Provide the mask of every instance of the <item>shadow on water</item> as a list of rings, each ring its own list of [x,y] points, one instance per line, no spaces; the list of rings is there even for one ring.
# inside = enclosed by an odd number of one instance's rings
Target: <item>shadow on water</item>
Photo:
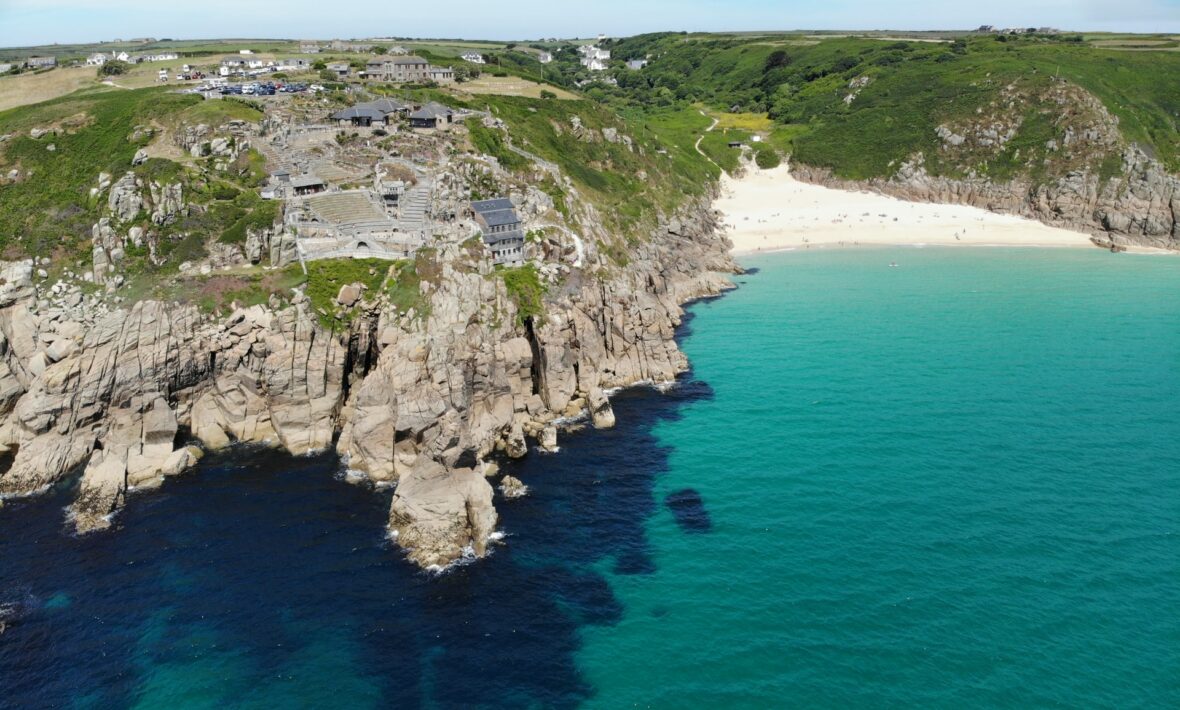
[[[707,532],[713,527],[702,497],[695,489],[684,489],[670,494],[665,499],[665,505],[672,513],[677,524],[683,531],[693,533]]]
[[[653,426],[676,416],[682,405],[713,396],[708,386],[687,375],[666,394],[645,387],[621,392],[612,399],[620,424],[616,429],[566,434],[559,455],[533,454],[504,468],[530,485],[531,496],[514,501],[496,500],[507,543],[496,547],[491,558],[434,576],[414,569],[383,537],[390,495],[342,482],[335,456],[296,458],[244,447],[206,458],[195,473],[169,481],[158,491],[134,495],[109,532],[78,538],[69,534],[63,517],[70,496],[65,489],[39,499],[9,502],[0,514],[0,602],[18,601],[21,616],[0,639],[0,686],[12,707],[231,704],[334,706],[572,706],[593,694],[575,667],[580,625],[616,623],[625,612],[599,569],[639,575],[654,570],[644,526],[654,512],[653,481],[668,467],[668,451],[655,440]],[[678,333],[688,335],[690,317]]]

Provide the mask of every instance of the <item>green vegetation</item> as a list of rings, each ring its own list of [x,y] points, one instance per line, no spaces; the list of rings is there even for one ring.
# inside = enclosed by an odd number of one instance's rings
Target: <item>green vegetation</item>
[[[377,259],[338,259],[307,262],[307,284],[306,293],[314,309],[324,327],[333,328],[339,321],[332,315],[339,309],[336,300],[342,286],[355,283],[363,284],[367,290],[366,294],[375,294],[380,291],[391,269],[390,262]],[[355,312],[351,311],[343,316],[343,322],[347,322]]]
[[[1170,51],[1175,38],[1103,38],[1045,35],[999,36],[959,33],[936,37],[953,42],[910,42],[867,33],[861,37],[830,37],[783,34],[737,35],[695,35],[658,33],[605,42],[616,58],[649,56],[652,62],[641,71],[626,70],[619,61],[606,72],[618,81],[618,88],[597,84],[588,92],[617,111],[642,110],[653,118],[700,103],[724,120],[718,127],[762,133],[768,145],[755,153],[763,165],[776,162],[771,150],[806,163],[830,167],[842,176],[860,179],[891,174],[905,161],[921,152],[932,173],[956,175],[970,171],[1004,179],[1021,174],[1040,180],[1078,167],[1045,150],[1045,143],[1061,136],[1060,106],[1047,98],[1058,77],[1094,95],[1118,118],[1121,134],[1164,162],[1173,172],[1180,169],[1180,52]],[[1000,154],[940,159],[937,126],[968,121],[995,103],[1006,107],[1008,86],[1022,93],[1016,109],[1025,121]],[[567,87],[584,77],[570,51],[559,51],[551,79]],[[712,138],[701,145],[718,164],[728,165]],[[1080,157],[1090,167],[1115,165],[1104,156]]]
[[[591,101],[561,101],[489,95],[478,99],[493,115],[504,120],[515,145],[559,166],[574,182],[582,196],[596,206],[610,231],[627,239],[639,238],[655,225],[658,212],[674,210],[687,196],[702,195],[720,172],[695,150],[690,124],[702,130],[711,122],[696,112],[682,111],[657,119],[637,110],[616,114]],[[492,143],[472,121],[473,141],[484,141],[498,158],[507,151]],[[612,128],[635,142],[631,149],[620,139],[613,143],[604,138],[603,128]],[[575,116],[583,129],[575,129]],[[677,136],[675,144],[664,138]]]
[[[98,220],[101,204],[89,195],[101,172],[117,177],[126,172],[136,151],[151,141],[151,135],[135,128],[162,119],[202,101],[199,97],[166,93],[158,90],[79,93],[37,105],[21,107],[0,113],[0,134],[11,134],[11,138],[0,145],[0,176],[16,168],[24,178],[0,186],[0,250],[17,254],[51,254],[64,250],[68,253],[88,252],[90,228]],[[31,128],[55,131],[37,140],[30,136]],[[139,166],[142,171],[160,170],[158,165]],[[56,150],[46,150],[51,142]]]
[[[125,74],[130,70],[131,65],[126,62],[113,60],[105,63],[100,66],[97,71],[98,76],[102,77],[107,76],[115,76]]]
[[[501,130],[487,127],[476,121],[471,121],[468,125],[470,137],[473,145],[478,152],[496,158],[502,167],[511,171],[517,171],[529,168],[532,164],[529,160],[509,150],[505,142],[504,134]]]
[[[299,265],[295,264],[280,270],[269,270],[258,267],[251,267],[207,276],[191,275],[180,275],[172,279],[153,281],[141,281],[132,285],[125,295],[129,300],[151,298],[195,304],[205,313],[228,313],[234,304],[241,307],[249,307],[267,302],[272,296],[283,299],[290,299],[292,289],[304,283],[306,279]]]
[[[432,254],[420,253],[412,260],[397,261],[391,271],[392,275],[387,288],[390,301],[402,314],[414,310],[418,317],[426,317],[430,313],[429,299],[423,296],[421,292],[422,273],[428,273],[428,262]]]
[[[712,160],[728,173],[733,173],[738,169],[741,153],[741,148],[731,148],[729,144],[733,142],[747,143],[752,136],[749,132],[737,129],[722,129],[718,128],[702,136],[700,147]]]
[[[518,322],[522,326],[530,319],[538,323],[543,322],[544,318],[544,301],[545,289],[541,283],[539,275],[532,264],[519,267],[509,268],[503,267],[497,269],[497,274],[504,282],[508,295],[516,305]]]

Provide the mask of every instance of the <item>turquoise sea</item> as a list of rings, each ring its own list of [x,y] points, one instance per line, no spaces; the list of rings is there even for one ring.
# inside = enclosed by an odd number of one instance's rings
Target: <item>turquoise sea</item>
[[[783,252],[749,259],[738,291],[692,305],[680,339],[694,366],[669,392],[638,388],[614,396],[619,427],[568,435],[557,455],[533,454],[504,468],[533,488],[524,500],[498,503],[505,540],[489,558],[436,576],[415,570],[382,536],[391,494],[345,483],[335,457],[293,458],[243,446],[205,459],[194,473],[132,498],[109,533],[74,538],[63,520],[70,487],[0,509],[0,605],[16,611],[0,641],[0,707],[138,708],[619,707],[1180,707],[1180,259],[1075,250],[911,249]]]
[[[933,706],[1046,707],[1175,707],[1180,704],[1180,260],[1164,257],[1116,256],[1094,250],[896,249],[780,253],[744,260],[758,272],[743,278],[739,291],[696,307],[684,348],[714,398],[687,405],[678,420],[657,425],[654,437],[671,451],[669,472],[656,480],[657,498],[688,487],[699,493],[712,524],[706,533],[684,532],[665,508],[646,525],[654,562],[652,574],[610,579],[627,613],[616,626],[589,628],[579,660],[596,692],[594,706],[830,707]]]

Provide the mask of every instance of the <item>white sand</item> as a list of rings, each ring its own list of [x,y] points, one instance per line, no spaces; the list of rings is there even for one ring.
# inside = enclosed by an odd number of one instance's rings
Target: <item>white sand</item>
[[[1047,226],[1031,220],[966,206],[909,202],[873,193],[838,190],[800,182],[791,177],[785,165],[764,172],[751,168],[746,176],[737,180],[725,175],[722,180],[722,197],[714,204],[725,216],[724,221],[736,255],[784,249],[897,245],[963,245],[988,246],[1094,247],[1087,234]]]

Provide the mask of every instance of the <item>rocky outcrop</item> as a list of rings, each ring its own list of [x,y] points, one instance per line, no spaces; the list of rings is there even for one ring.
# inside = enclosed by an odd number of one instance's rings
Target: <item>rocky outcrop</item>
[[[500,488],[505,499],[511,500],[523,497],[528,494],[529,488],[518,479],[509,475],[505,475],[501,481]]]
[[[111,186],[108,198],[108,207],[111,213],[121,222],[133,220],[142,208],[144,203],[139,191],[136,177],[134,172],[129,171]]]
[[[963,119],[936,127],[937,155],[916,154],[899,166],[893,176],[860,182],[840,179],[826,169],[805,165],[792,165],[792,173],[801,180],[846,189],[869,189],[911,201],[963,204],[1026,217],[1054,226],[1094,234],[1098,243],[1123,246],[1134,245],[1180,250],[1180,176],[1169,174],[1162,164],[1122,136],[1118,120],[1094,94],[1056,76],[1045,85],[1020,82],[998,88],[994,98]],[[1008,151],[1029,116],[1051,126],[1049,139],[1042,144],[1026,145],[1009,156]],[[999,181],[988,176],[981,166],[1018,160],[1021,167],[1014,179]],[[925,167],[929,164],[940,165],[942,175],[931,175]]]
[[[449,469],[429,458],[422,457],[401,477],[391,504],[389,527],[392,535],[413,561],[424,567],[442,567],[452,562],[468,548],[476,556],[484,556],[489,538],[498,519],[492,503],[493,489],[483,476],[470,468]]]
[[[411,560],[423,565],[444,565],[467,554],[481,555],[497,520],[486,476],[491,455],[524,456],[532,442],[549,452],[558,449],[559,419],[584,415],[597,427],[615,424],[606,390],[638,383],[670,381],[688,365],[673,339],[684,301],[721,292],[729,284],[721,273],[735,271],[713,213],[704,202],[661,224],[651,240],[636,248],[626,268],[612,267],[590,246],[584,254],[588,270],[557,261],[539,269],[549,288],[543,316],[522,318],[487,256],[454,243],[419,269],[421,304],[408,309],[341,288],[340,306],[355,314],[350,326],[333,333],[319,324],[305,296],[297,295],[289,305],[254,306],[219,322],[201,317],[193,307],[147,302],[109,311],[58,283],[49,290],[55,301],[38,301],[29,263],[4,265],[0,296],[0,445],[14,452],[10,468],[0,472],[0,498],[36,494],[80,469],[82,481],[70,514],[80,532],[104,528],[133,489],[153,486],[193,464],[201,450],[254,441],[305,455],[334,445],[356,478],[397,485],[388,525]],[[95,246],[112,255],[120,245],[109,224],[96,225]]]
[[[0,446],[15,451],[10,467],[0,474],[0,497],[31,495],[47,489],[77,467],[85,465],[79,495],[71,511],[80,531],[103,527],[131,489],[158,485],[162,476],[180,473],[199,458],[200,450],[176,444],[180,428],[186,425],[207,448],[223,447],[232,440],[272,442],[298,454],[330,447],[342,394],[346,349],[337,337],[319,328],[301,303],[276,313],[262,307],[240,311],[223,323],[208,323],[194,308],[143,301],[128,310],[111,310],[84,329],[55,311],[34,312],[25,300],[0,309]]]

